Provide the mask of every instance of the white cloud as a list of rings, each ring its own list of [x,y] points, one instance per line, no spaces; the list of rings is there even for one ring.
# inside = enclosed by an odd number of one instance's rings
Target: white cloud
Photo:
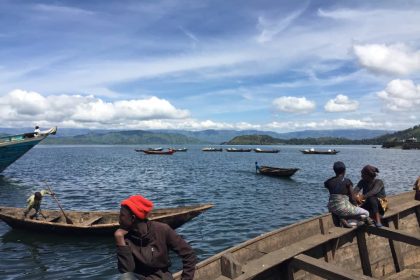
[[[107,102],[94,96],[70,95],[58,95],[44,96],[38,93],[21,90],[17,89],[2,97],[0,103],[0,119],[3,123],[8,122],[31,121],[55,123],[84,123],[114,125],[119,125],[127,123],[135,123],[139,121],[159,119],[186,119],[189,115],[188,111],[175,108],[168,100],[152,97],[143,99],[123,100],[112,102]]]
[[[391,81],[383,91],[377,93],[377,96],[384,101],[387,108],[393,111],[419,111],[420,105],[420,85],[415,85],[413,81],[409,80],[401,80],[397,79],[392,81]]]
[[[273,122],[269,123],[265,128],[275,130],[282,129],[286,129],[290,131],[298,130],[311,129],[349,129],[354,128],[377,129],[382,129],[391,127],[391,124],[387,122],[367,120],[349,119],[345,119],[342,118],[338,119],[325,120],[311,121],[299,121],[277,122]]]
[[[359,106],[359,102],[352,100],[350,100],[347,96],[339,94],[340,95],[337,95],[335,99],[331,99],[325,104],[324,109],[328,112],[348,112],[357,110]]]
[[[293,113],[308,113],[314,110],[316,106],[315,102],[310,100],[308,100],[304,97],[296,97],[286,96],[288,97],[284,97],[276,98],[273,102],[273,104],[276,110],[279,111]]]
[[[403,44],[398,44],[389,46],[381,44],[369,44],[367,45],[354,45],[353,48],[355,54],[360,64],[368,69],[376,72],[385,73],[405,75],[420,69],[420,51],[413,51],[411,50]]]

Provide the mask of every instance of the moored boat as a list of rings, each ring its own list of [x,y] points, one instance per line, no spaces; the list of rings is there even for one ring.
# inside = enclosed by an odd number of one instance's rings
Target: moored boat
[[[169,150],[173,150],[177,152],[185,152],[189,149],[185,148],[169,148]]]
[[[229,152],[250,152],[253,150],[249,148],[227,148],[226,151]]]
[[[414,191],[388,197],[390,209],[385,214],[382,220],[385,227],[380,228],[365,225],[352,228],[335,227],[331,214],[325,214],[312,218],[263,234],[217,254],[197,264],[194,279],[199,280],[227,280],[231,279],[240,280],[256,279],[260,280],[279,279],[397,279],[418,279],[420,263],[420,242],[419,213],[420,201],[414,200]],[[181,271],[173,275],[175,280],[181,280]]]
[[[0,205],[0,218],[11,227],[17,229],[22,229],[40,232],[47,232],[63,234],[92,235],[112,235],[119,226],[119,211],[65,211],[66,216],[72,220],[73,224],[67,224],[66,219],[60,210],[41,210],[48,218],[37,220],[35,219],[23,218],[24,208],[4,207]],[[151,212],[149,219],[165,223],[169,225],[174,229],[182,225],[213,206],[212,204],[203,204],[203,205],[181,206],[183,207],[155,209]]]
[[[253,150],[257,153],[277,153],[281,151],[277,149],[263,149],[257,148]]]
[[[305,154],[321,154],[334,155],[338,153],[340,152],[334,149],[332,151],[331,149],[325,150],[316,150],[312,148],[310,149],[301,150],[302,153]]]
[[[159,155],[171,155],[176,152],[173,150],[162,151],[158,150],[144,150],[142,151],[146,154]]]
[[[281,168],[266,166],[261,166],[257,168],[258,172],[258,173],[269,176],[278,177],[290,177],[296,173],[299,169],[297,168]]]
[[[32,148],[50,135],[52,134],[56,134],[57,130],[57,127],[54,127],[46,131],[43,131],[38,134],[34,132],[0,137],[0,173],[4,170],[14,162],[17,160]]]
[[[222,148],[206,147],[201,149],[203,150],[201,151],[208,152],[222,152],[223,150]]]

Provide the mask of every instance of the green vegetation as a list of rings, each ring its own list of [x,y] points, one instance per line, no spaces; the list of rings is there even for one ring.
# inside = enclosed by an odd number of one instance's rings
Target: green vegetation
[[[389,147],[402,146],[400,141],[413,137],[420,139],[420,124],[411,128],[405,130],[392,133],[369,139],[356,140],[352,140],[345,138],[329,137],[307,138],[280,139],[265,135],[250,135],[238,136],[227,142],[226,144],[233,145],[276,145],[280,144],[295,145],[366,145],[380,145],[386,143],[391,143]]]
[[[197,139],[174,133],[157,133],[146,131],[137,130],[135,131],[124,131],[101,133],[93,133],[70,137],[58,137],[50,136],[41,143],[45,144],[82,144],[117,145],[144,144],[198,144],[202,142]]]

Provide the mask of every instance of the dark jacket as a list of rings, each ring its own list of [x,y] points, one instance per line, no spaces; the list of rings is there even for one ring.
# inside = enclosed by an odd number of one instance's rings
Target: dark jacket
[[[375,179],[371,182],[370,183],[362,179],[358,183],[354,190],[357,194],[361,189],[362,191],[364,196],[368,198],[369,197],[385,198],[386,196],[384,185],[383,181],[379,179]]]
[[[135,230],[129,231],[125,238],[127,246],[117,246],[118,269],[122,273],[129,272],[133,272],[143,277],[141,279],[153,280],[158,279],[172,279],[172,275],[169,269],[171,263],[169,259],[169,250],[173,250],[182,258],[183,266],[182,280],[192,280],[194,277],[196,257],[190,245],[169,226],[160,222],[150,221],[138,223]]]

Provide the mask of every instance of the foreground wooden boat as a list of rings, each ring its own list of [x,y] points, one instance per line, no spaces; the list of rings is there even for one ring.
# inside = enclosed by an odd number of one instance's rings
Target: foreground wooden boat
[[[277,153],[281,151],[277,149],[265,150],[258,148],[257,148],[253,150],[257,153]]]
[[[330,150],[323,150],[305,149],[307,150],[302,150],[300,151],[304,154],[321,154],[334,155],[338,153],[340,152],[338,151],[334,149],[335,150],[328,149]]]
[[[345,228],[335,227],[331,214],[326,214],[297,223],[259,236],[222,252],[197,264],[194,280],[224,280],[233,279],[237,280],[254,279],[262,280],[283,279],[291,280],[296,279],[336,279],[385,279],[392,280],[417,279],[420,274],[420,232],[419,224],[420,220],[420,201],[414,200],[414,192],[407,192],[389,198],[390,207],[383,219],[383,223],[387,227],[379,228],[364,225],[354,228]],[[181,272],[174,274],[174,280],[181,280]]]
[[[290,177],[296,173],[299,169],[297,168],[279,168],[267,166],[261,166],[257,168],[258,172],[258,173],[269,176],[278,177]]]
[[[54,127],[46,131],[36,134],[34,132],[8,136],[0,137],[0,173],[4,170],[14,162],[17,160],[32,148],[46,138],[51,134],[55,135],[57,131],[57,127]]]
[[[91,211],[65,211],[66,215],[73,221],[73,224],[67,224],[65,218],[60,210],[41,210],[48,218],[37,220],[27,218],[23,219],[23,211],[26,209],[20,208],[6,207],[0,206],[0,219],[13,228],[47,233],[48,232],[62,234],[91,235],[112,235],[115,230],[119,228],[118,218],[119,220],[119,211],[103,211],[99,212]],[[149,219],[165,223],[169,225],[174,229],[179,227],[213,206],[212,204],[197,205],[171,208],[154,209],[151,213]]]

